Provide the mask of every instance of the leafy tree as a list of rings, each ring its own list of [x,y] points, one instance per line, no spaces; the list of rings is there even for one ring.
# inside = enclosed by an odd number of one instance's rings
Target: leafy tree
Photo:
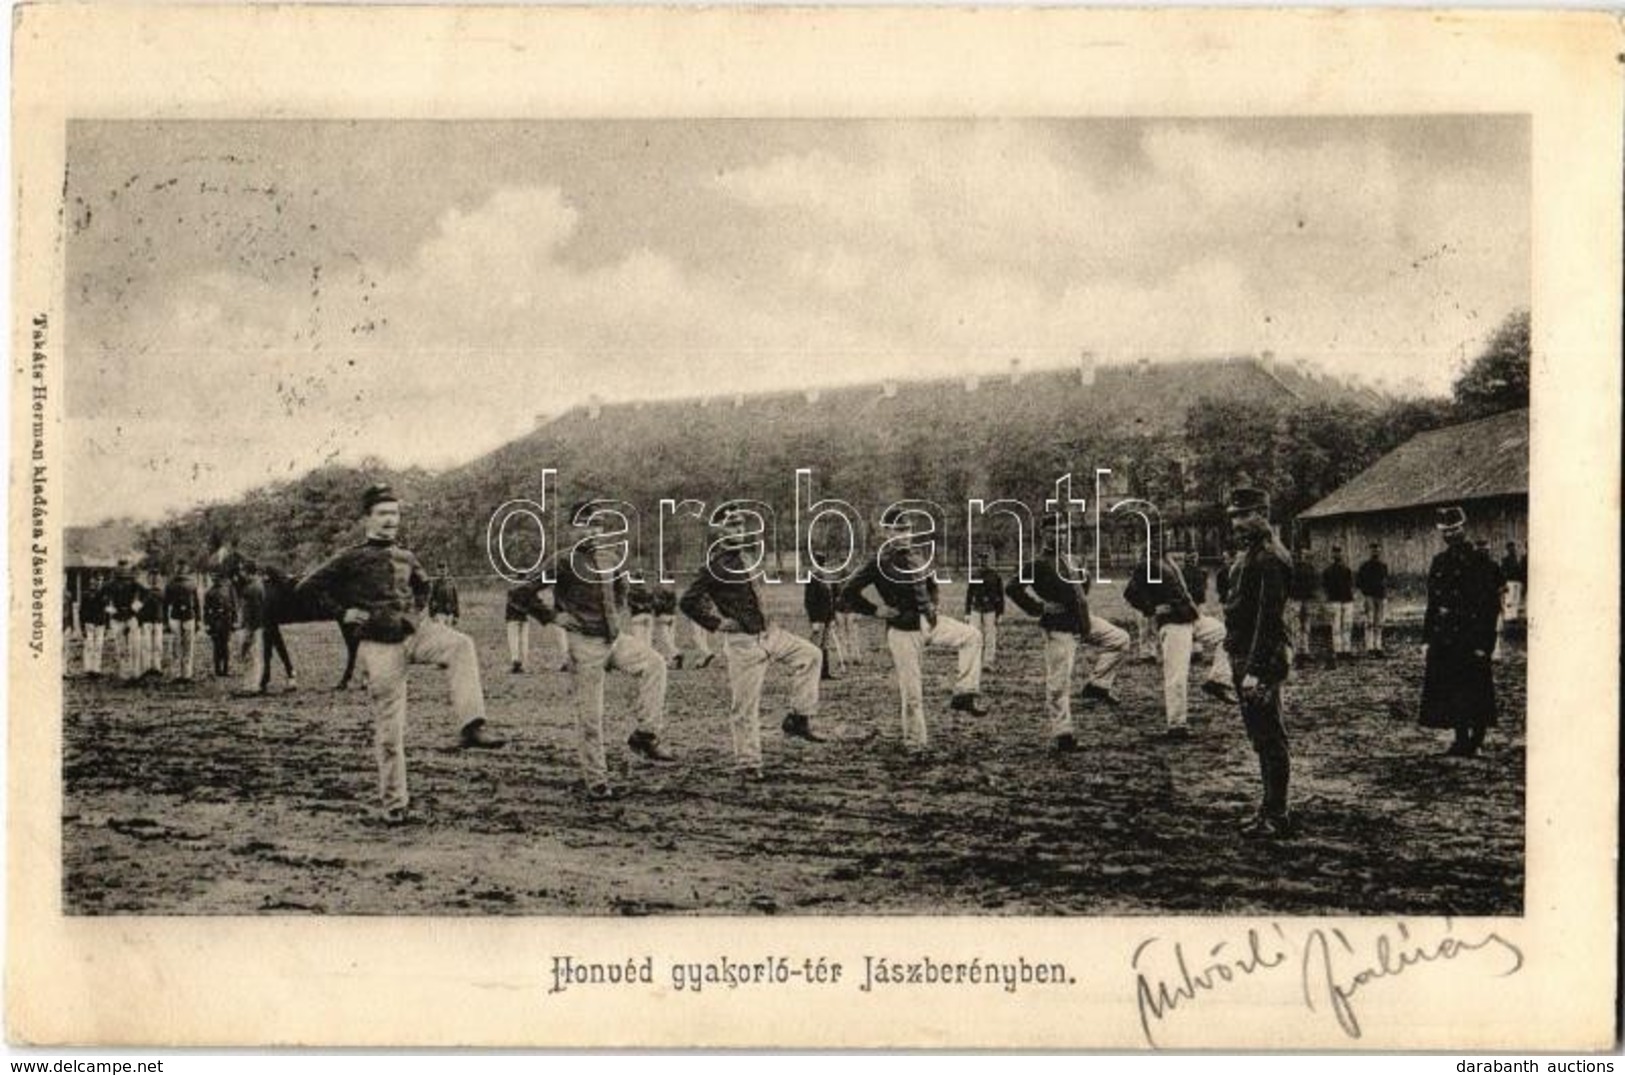
[[[1453,385],[1453,399],[1459,420],[1469,420],[1529,406],[1531,354],[1529,310],[1516,310],[1507,317],[1492,336],[1486,347]]]

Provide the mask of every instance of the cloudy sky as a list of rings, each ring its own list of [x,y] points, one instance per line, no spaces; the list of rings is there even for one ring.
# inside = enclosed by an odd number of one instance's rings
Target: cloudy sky
[[[69,521],[158,516],[336,460],[443,466],[474,458],[593,393],[607,400],[800,387],[902,376],[1065,364],[1086,348],[1108,361],[1271,350],[1330,370],[1440,390],[1506,313],[1529,302],[1529,140],[1522,118],[1463,117],[1350,120],[793,121],[477,123],[74,123],[68,134]]]

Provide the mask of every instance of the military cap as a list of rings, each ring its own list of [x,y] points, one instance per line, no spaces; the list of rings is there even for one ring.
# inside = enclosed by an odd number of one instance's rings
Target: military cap
[[[1264,491],[1254,488],[1243,487],[1230,490],[1226,511],[1230,515],[1236,515],[1255,512],[1267,514],[1269,507],[1269,497]]]
[[[362,513],[370,513],[375,506],[382,503],[398,502],[399,498],[388,484],[380,483],[375,483],[368,486],[362,496]]]

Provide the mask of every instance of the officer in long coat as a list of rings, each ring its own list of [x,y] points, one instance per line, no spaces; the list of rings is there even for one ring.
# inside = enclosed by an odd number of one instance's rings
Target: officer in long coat
[[[1426,659],[1419,720],[1423,727],[1452,729],[1455,737],[1447,756],[1473,756],[1482,745],[1489,725],[1497,721],[1491,658],[1496,639],[1496,620],[1500,605],[1499,582],[1494,563],[1474,549],[1465,536],[1466,513],[1459,506],[1439,509],[1436,523],[1446,547],[1432,559],[1428,576],[1428,600],[1423,627]]]

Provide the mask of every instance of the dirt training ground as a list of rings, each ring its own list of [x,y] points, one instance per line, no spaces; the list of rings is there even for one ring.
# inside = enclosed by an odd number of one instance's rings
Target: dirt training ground
[[[731,778],[724,661],[671,673],[665,738],[679,764],[651,768],[624,757],[633,682],[611,675],[606,730],[624,800],[590,803],[576,789],[573,718],[557,655],[536,632],[526,675],[509,674],[500,592],[465,589],[462,627],[477,640],[492,726],[511,740],[502,752],[457,752],[444,673],[428,665],[413,668],[407,764],[419,824],[389,829],[376,822],[370,722],[364,691],[333,694],[344,651],[332,624],[288,628],[300,690],[286,693],[279,666],[269,697],[231,698],[237,680],[123,687],[108,679],[64,681],[63,907],[69,914],[662,914],[1520,914],[1524,897],[1525,659],[1518,646],[1496,667],[1502,718],[1479,759],[1441,757],[1447,739],[1390,710],[1396,698],[1414,714],[1422,663],[1414,633],[1394,630],[1389,661],[1362,660],[1299,672],[1286,697],[1301,837],[1279,845],[1246,842],[1235,831],[1257,803],[1258,770],[1235,709],[1204,698],[1192,683],[1193,740],[1162,742],[1161,676],[1156,664],[1126,664],[1118,680],[1121,710],[1078,704],[1080,753],[1053,754],[1042,714],[1040,632],[1018,612],[1004,619],[997,667],[985,676],[986,718],[949,714],[952,653],[928,656],[925,691],[933,744],[923,762],[902,752],[895,686],[878,623],[865,623],[865,664],[824,685],[823,745],[784,740],[785,681],[770,670],[762,724],[770,781],[747,787]],[[799,586],[770,587],[781,622],[806,635]],[[1122,620],[1114,592],[1098,595],[1097,608]],[[945,608],[958,613],[963,591],[947,587]],[[198,669],[208,669],[207,639],[199,640]],[[678,636],[692,661],[686,620]]]

